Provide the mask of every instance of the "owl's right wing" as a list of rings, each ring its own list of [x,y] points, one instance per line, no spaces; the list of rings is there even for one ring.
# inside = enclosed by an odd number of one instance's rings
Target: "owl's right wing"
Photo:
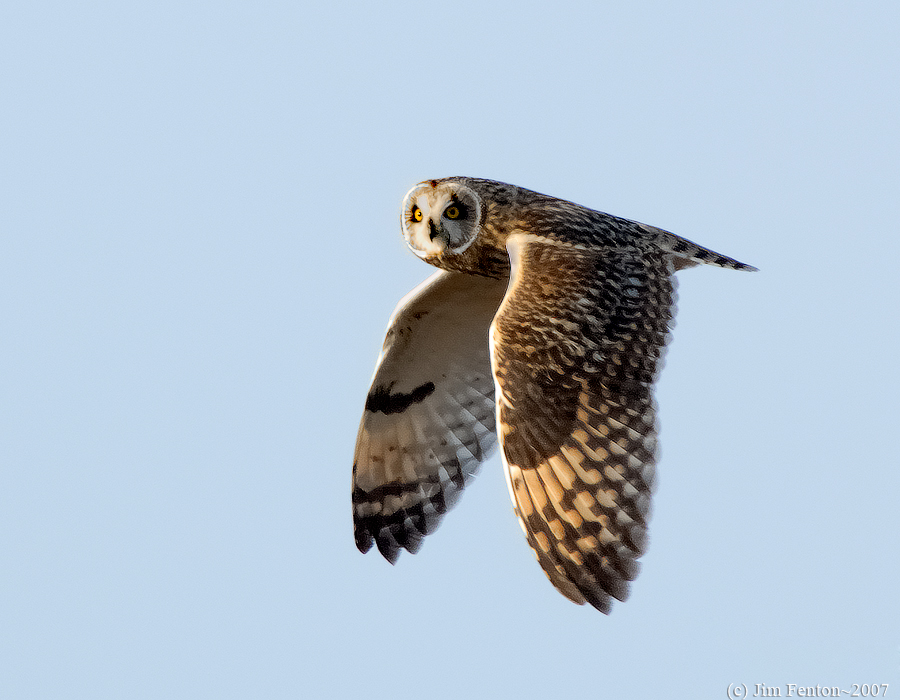
[[[522,234],[510,236],[507,244],[512,264],[511,284],[492,327],[493,365],[497,387],[498,428],[510,491],[522,526],[542,568],[559,591],[576,603],[588,602],[605,613],[610,611],[612,597],[624,601],[644,551],[655,470],[657,433],[655,406],[652,393],[674,312],[674,263],[663,251],[576,246]]]
[[[415,553],[424,536],[433,532],[448,509],[453,506],[479,466],[496,445],[494,389],[489,350],[489,327],[506,290],[507,281],[441,270],[402,299],[392,316],[367,400],[358,435],[354,459],[352,493],[355,541],[360,551],[367,552],[374,544],[386,559],[395,563],[402,547]]]

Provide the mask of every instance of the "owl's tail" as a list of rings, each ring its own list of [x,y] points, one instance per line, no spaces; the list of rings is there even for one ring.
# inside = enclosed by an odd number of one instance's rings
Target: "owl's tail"
[[[759,271],[756,267],[741,262],[733,258],[721,254],[664,230],[653,227],[645,226],[645,228],[650,229],[657,235],[658,244],[660,248],[675,257],[675,270],[691,267],[701,264],[707,264],[734,270],[749,271]]]

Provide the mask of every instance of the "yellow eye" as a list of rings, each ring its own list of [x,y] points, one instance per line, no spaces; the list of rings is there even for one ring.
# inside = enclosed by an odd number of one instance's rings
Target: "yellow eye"
[[[412,214],[412,217],[415,222],[421,222],[423,219],[423,214],[421,210],[417,207],[415,207]]]
[[[444,212],[446,217],[450,219],[458,219],[461,213],[459,208],[455,205],[451,205]]]

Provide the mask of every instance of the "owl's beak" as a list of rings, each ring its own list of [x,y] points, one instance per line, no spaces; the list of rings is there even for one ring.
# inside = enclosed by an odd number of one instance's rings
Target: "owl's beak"
[[[447,247],[448,241],[438,229],[434,221],[429,219],[429,235],[432,242],[439,246],[441,251],[443,251]]]

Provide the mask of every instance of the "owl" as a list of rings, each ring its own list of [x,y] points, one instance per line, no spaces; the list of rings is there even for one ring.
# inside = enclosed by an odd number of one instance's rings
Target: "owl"
[[[572,601],[609,613],[613,599],[625,601],[647,546],[647,530],[656,475],[657,421],[653,390],[675,315],[675,271],[703,263],[738,270],[756,269],[663,230],[501,182],[462,177],[423,181],[407,193],[402,209],[402,232],[409,249],[439,270],[401,301],[392,315],[367,399],[354,454],[352,500],[356,546],[365,553],[374,545],[393,564],[403,548],[414,554],[451,508],[499,441],[508,487],[520,525],[542,569],[559,592]]]

